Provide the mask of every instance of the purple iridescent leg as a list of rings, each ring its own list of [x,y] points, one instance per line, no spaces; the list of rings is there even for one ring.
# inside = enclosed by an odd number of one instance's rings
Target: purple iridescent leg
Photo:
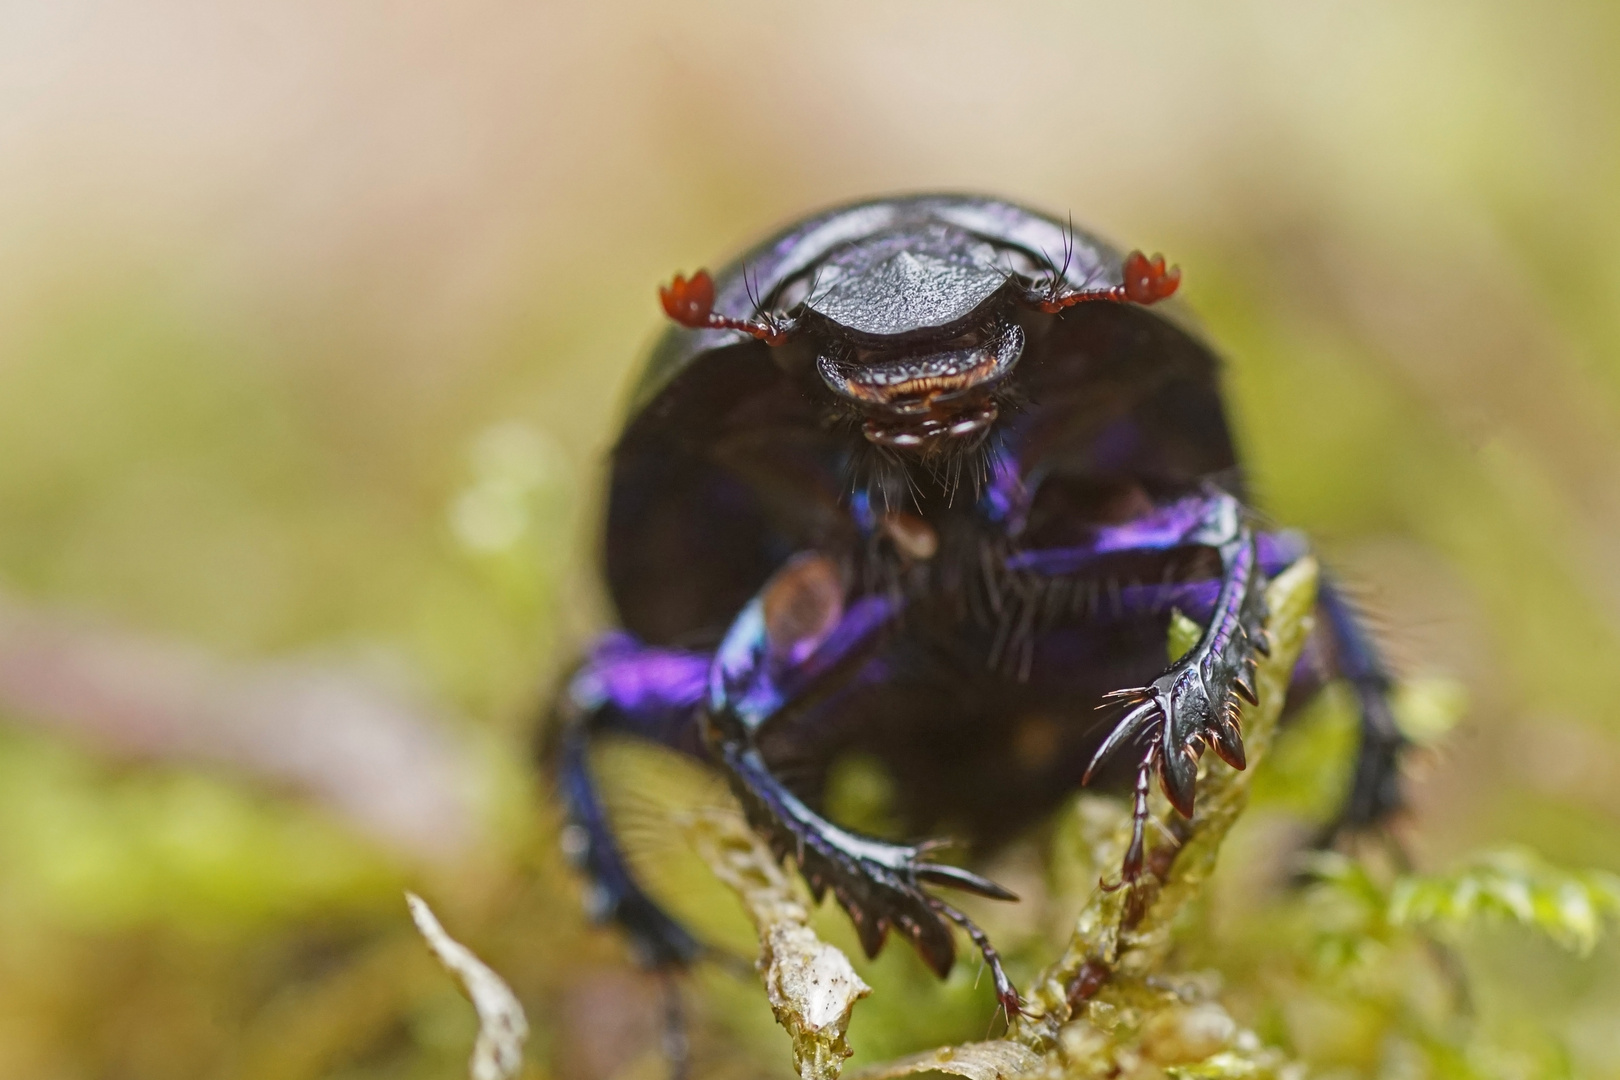
[[[1330,579],[1321,584],[1318,611],[1322,618],[1321,629],[1331,646],[1328,659],[1330,674],[1346,679],[1355,694],[1359,706],[1361,744],[1348,798],[1331,832],[1381,823],[1403,804],[1399,780],[1400,755],[1407,743],[1395,723],[1388,699],[1393,682],[1357,613]]]
[[[1322,671],[1297,673],[1295,682],[1308,683],[1322,678],[1346,680],[1358,704],[1360,743],[1355,771],[1346,802],[1328,832],[1328,838],[1344,829],[1357,829],[1383,822],[1403,804],[1399,772],[1400,757],[1408,743],[1395,723],[1389,700],[1394,682],[1360,616],[1331,575],[1324,575],[1318,593],[1316,638],[1323,647],[1311,650]],[[1290,533],[1269,533],[1257,537],[1263,570],[1273,575],[1305,553],[1307,547],[1301,535]],[[1300,664],[1312,663],[1308,656]]]
[[[1321,645],[1301,659],[1293,689],[1307,695],[1316,691],[1324,678],[1344,678],[1354,690],[1359,706],[1361,741],[1354,780],[1344,809],[1330,832],[1377,823],[1401,805],[1397,766],[1405,741],[1395,726],[1388,702],[1391,679],[1361,621],[1330,578],[1321,585],[1316,636]],[[1072,548],[1026,552],[1009,560],[1009,568],[1045,574],[1086,574],[1115,553],[1168,550],[1208,538],[1209,501],[1187,498],[1131,523],[1099,530],[1090,544]],[[1125,620],[1175,609],[1212,628],[1232,611],[1217,611],[1223,601],[1239,598],[1229,587],[1229,572],[1220,579],[1123,586],[1115,591],[1113,616]],[[1295,532],[1256,533],[1252,542],[1258,567],[1255,589],[1309,551],[1304,538]],[[1163,727],[1164,714],[1144,701],[1126,715],[1098,756],[1158,723]],[[1136,802],[1139,813],[1145,805],[1145,781],[1151,770],[1157,768],[1169,794],[1172,789],[1161,757],[1163,732],[1149,732],[1149,741],[1139,771]],[[1214,734],[1231,736],[1225,744],[1217,737],[1211,745],[1229,761],[1242,762],[1242,749],[1234,728],[1218,727]],[[1186,774],[1195,775],[1197,746],[1192,754],[1182,753]],[[1249,684],[1241,675],[1230,684],[1238,694],[1246,694]],[[1140,858],[1140,850],[1133,847],[1127,870]],[[1238,623],[1252,632],[1258,628],[1247,618]],[[1223,554],[1223,567],[1230,572],[1234,565]]]
[[[1245,767],[1238,698],[1255,701],[1251,680],[1256,652],[1264,652],[1264,573],[1256,540],[1235,497],[1212,492],[1173,502],[1129,523],[1098,528],[1090,543],[1081,547],[1020,553],[1009,560],[1009,569],[1046,575],[1082,575],[1111,556],[1203,547],[1218,552],[1222,574],[1201,638],[1195,646],[1149,685],[1115,692],[1128,708],[1098,749],[1092,768],[1114,751],[1133,743],[1139,746],[1133,838],[1122,868],[1126,882],[1136,879],[1143,867],[1147,780],[1155,772],[1171,804],[1186,818],[1193,814],[1198,759],[1207,745],[1236,769]]]
[[[564,850],[588,877],[587,910],[596,921],[614,920],[625,929],[639,960],[647,967],[662,969],[686,967],[703,952],[703,947],[644,891],[636,881],[613,832],[587,758],[592,738],[609,731],[640,737],[696,756],[704,756],[697,717],[711,662],[707,655],[642,646],[623,633],[610,633],[599,640],[566,689],[557,706],[562,715],[551,756],[568,821],[563,834]]]
[[[790,561],[740,613],[716,655],[708,691],[704,731],[714,754],[725,769],[753,827],[766,836],[781,857],[793,856],[818,899],[829,888],[852,919],[867,955],[876,955],[892,928],[908,937],[926,962],[943,977],[955,963],[952,924],[965,930],[987,959],[1003,1006],[1018,1010],[1018,996],[986,936],[958,910],[923,890],[924,883],[954,887],[998,899],[1016,898],[992,882],[957,867],[926,861],[929,844],[894,844],[851,833],[818,815],[774,776],[760,752],[755,736],[768,723],[785,721],[823,704],[862,677],[899,613],[901,603],[890,597],[864,597],[845,607],[845,589],[831,561],[810,553]]]

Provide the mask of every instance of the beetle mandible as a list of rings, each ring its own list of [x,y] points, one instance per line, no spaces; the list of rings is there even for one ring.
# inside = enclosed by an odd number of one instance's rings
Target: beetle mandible
[[[569,823],[566,844],[590,878],[593,914],[618,921],[648,965],[668,969],[690,964],[703,947],[634,880],[588,767],[589,742],[604,731],[643,737],[687,753],[722,771],[754,827],[782,858],[793,857],[818,900],[830,889],[872,956],[895,930],[943,977],[955,961],[954,925],[983,952],[1004,1007],[1017,1010],[1019,999],[987,935],[926,885],[1014,899],[990,879],[929,857],[935,844],[886,842],[841,828],[820,812],[829,762],[848,751],[876,756],[896,779],[898,809],[916,836],[947,830],[980,852],[1015,834],[1092,778],[1134,792],[1134,835],[1120,872],[1127,883],[1142,875],[1147,793],[1154,777],[1180,815],[1193,814],[1198,760],[1205,748],[1243,769],[1241,715],[1256,652],[1264,650],[1264,583],[1305,550],[1299,535],[1264,528],[1249,508],[1220,393],[1218,359],[1169,300],[1181,278],[1160,256],[1125,255],[1049,216],[998,199],[933,195],[867,201],[816,215],[785,229],[715,275],[676,276],[660,295],[673,326],[653,349],[611,459],[603,570],[621,625],[596,643],[559,698],[552,755]],[[1289,692],[1292,706],[1333,677],[1348,681],[1360,706],[1362,746],[1341,825],[1374,824],[1397,807],[1400,737],[1387,702],[1391,680],[1356,616],[1330,580],[1321,593],[1315,638]],[[1166,667],[1163,642],[1172,609],[1205,627],[1195,648]]]

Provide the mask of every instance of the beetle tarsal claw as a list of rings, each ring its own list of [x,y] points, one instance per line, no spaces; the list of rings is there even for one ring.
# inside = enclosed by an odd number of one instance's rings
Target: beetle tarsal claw
[[[1016,1015],[1024,1015],[1023,1002],[1001,964],[999,954],[983,931],[964,914],[950,905],[935,898],[930,898],[930,904],[940,915],[964,930],[981,952],[991,972],[999,1003],[1006,1012],[1009,1020]]]
[[[1018,895],[985,877],[952,865],[925,863],[915,866],[916,877],[931,884],[952,887],[991,899],[1007,901],[1019,901]]]

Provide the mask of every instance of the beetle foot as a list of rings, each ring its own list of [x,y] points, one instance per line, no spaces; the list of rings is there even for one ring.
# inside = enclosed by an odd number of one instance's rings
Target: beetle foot
[[[851,918],[868,958],[878,955],[891,928],[906,936],[927,964],[943,979],[955,961],[955,942],[951,932],[952,923],[964,930],[980,951],[992,973],[999,1001],[1011,1012],[1019,1011],[1019,998],[1003,968],[1000,957],[984,932],[963,913],[923,890],[923,883],[954,888],[997,900],[1018,900],[1017,895],[984,877],[955,866],[926,861],[926,855],[936,844],[894,845],[831,830],[803,838],[795,853],[802,872],[818,902],[829,888]]]
[[[1246,758],[1242,741],[1239,697],[1253,704],[1257,701],[1252,682],[1255,660],[1247,650],[1237,662],[1197,649],[1143,689],[1124,692],[1130,708],[1095,754],[1083,781],[1088,782],[1094,769],[1115,749],[1146,731],[1154,733],[1138,779],[1138,802],[1145,800],[1145,775],[1155,766],[1164,795],[1184,818],[1193,815],[1198,763],[1206,745],[1235,770],[1246,768]],[[1138,842],[1132,848],[1139,869],[1141,855]]]
[[[875,957],[893,929],[907,937],[930,968],[943,978],[953,968],[956,952],[952,924],[963,929],[982,953],[994,979],[998,1000],[1011,1013],[1019,1010],[1019,997],[987,936],[962,912],[924,891],[923,884],[954,888],[999,900],[1016,900],[1018,896],[989,879],[956,866],[929,861],[928,854],[940,848],[940,843],[894,844],[854,834],[838,827],[778,789],[773,781],[753,767],[751,754],[736,760],[739,792],[751,823],[765,836],[780,857],[793,857],[818,902],[830,890],[851,919],[866,955]]]

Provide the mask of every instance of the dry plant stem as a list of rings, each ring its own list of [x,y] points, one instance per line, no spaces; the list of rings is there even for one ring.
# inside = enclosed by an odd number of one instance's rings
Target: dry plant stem
[[[937,1072],[965,1077],[969,1080],[1006,1080],[1027,1075],[1040,1067],[1043,1059],[1021,1045],[1003,1039],[937,1048],[864,1070],[855,1075],[851,1080],[886,1080],[922,1072]]]
[[[468,949],[448,935],[427,904],[417,895],[407,892],[406,899],[416,926],[439,961],[460,981],[479,1018],[480,1027],[470,1062],[469,1073],[472,1080],[506,1080],[517,1075],[522,1067],[522,1052],[529,1030],[524,1011],[506,982]]]
[[[841,951],[819,940],[809,926],[810,910],[777,859],[736,812],[706,811],[693,814],[688,828],[697,848],[718,878],[737,893],[758,932],[762,951],[758,963],[774,1015],[791,1037],[795,1067],[802,1080],[835,1080],[851,1052],[844,1035],[855,1003],[870,992]]]
[[[1017,1018],[1008,1038],[1042,1051],[1054,1045],[1060,1028],[1071,1018],[1070,988],[1082,981],[1094,989],[1113,981],[1138,981],[1155,972],[1168,956],[1176,917],[1200,891],[1214,868],[1221,843],[1246,806],[1252,777],[1272,742],[1293,668],[1312,626],[1318,574],[1314,559],[1302,559],[1270,583],[1267,593],[1272,656],[1261,659],[1254,682],[1261,704],[1245,710],[1242,727],[1249,769],[1239,773],[1209,755],[1198,783],[1196,813],[1189,823],[1167,810],[1159,817],[1163,826],[1147,854],[1150,871],[1133,889],[1096,890],[1077,920],[1076,930],[1064,955],[1036,979],[1026,996],[1030,1015]],[[1116,864],[1118,852],[1111,852],[1105,865]],[[1122,853],[1124,835],[1114,840]]]

